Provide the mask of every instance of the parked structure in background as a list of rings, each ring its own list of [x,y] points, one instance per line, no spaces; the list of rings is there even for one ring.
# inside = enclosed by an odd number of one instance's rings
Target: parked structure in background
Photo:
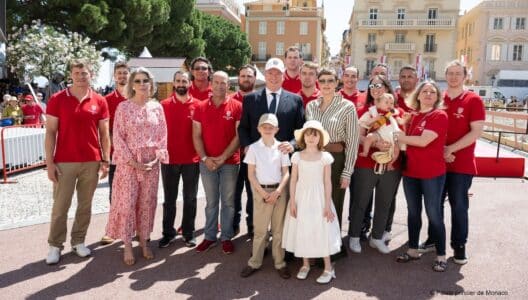
[[[324,17],[324,7],[318,7],[316,0],[258,0],[254,1],[245,1],[245,16],[242,17],[242,29],[247,33],[249,41],[252,47],[252,62],[262,69],[266,61],[271,57],[284,57],[285,50],[290,46],[295,45],[301,49],[304,61],[312,61],[317,63],[321,63],[323,52],[326,47],[323,35],[326,25],[326,21]]]
[[[195,8],[207,14],[219,16],[229,21],[238,26],[242,25],[240,16],[241,12],[239,4],[236,0],[196,0],[195,4]]]
[[[458,37],[456,45],[456,57],[465,60],[472,76],[469,82],[475,85],[490,85],[501,89],[506,97],[514,96],[521,97],[528,92],[528,75],[523,73],[527,73],[528,67],[528,1],[524,0],[493,1],[485,0],[478,5],[461,16],[458,23]],[[515,91],[526,87],[525,93]]]
[[[349,47],[350,60],[349,64],[358,66],[362,72],[359,77],[364,79],[368,77],[373,67],[379,62],[387,63],[390,67],[390,76],[392,80],[396,80],[401,67],[408,64],[416,66],[422,78],[430,78],[438,80],[444,80],[443,70],[446,63],[453,59],[456,39],[456,24],[458,17],[460,4],[460,0],[413,0],[409,1],[389,0],[359,0],[354,2],[353,10],[350,21],[350,32],[345,34],[350,42],[344,44]]]

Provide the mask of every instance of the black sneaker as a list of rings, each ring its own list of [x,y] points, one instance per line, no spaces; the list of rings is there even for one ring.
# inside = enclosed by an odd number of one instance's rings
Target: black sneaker
[[[192,248],[196,246],[196,239],[194,238],[188,238],[190,239],[185,238],[183,239],[186,247]]]
[[[420,244],[418,248],[418,252],[422,254],[423,254],[436,251],[435,243],[427,239],[425,242]]]
[[[160,248],[165,248],[169,246],[174,240],[175,242],[176,237],[172,237],[164,236],[160,239],[158,246]]]
[[[468,261],[468,259],[465,252],[465,246],[454,246],[454,262],[460,265],[463,265],[467,263]]]

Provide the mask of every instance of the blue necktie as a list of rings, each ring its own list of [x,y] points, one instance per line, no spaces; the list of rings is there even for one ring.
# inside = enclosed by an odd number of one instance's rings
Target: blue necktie
[[[271,113],[275,114],[276,110],[276,95],[278,94],[274,93],[271,93],[271,94],[273,98],[270,104],[268,112]]]

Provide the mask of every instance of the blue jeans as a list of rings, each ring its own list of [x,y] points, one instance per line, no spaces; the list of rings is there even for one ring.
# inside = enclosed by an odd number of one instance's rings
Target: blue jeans
[[[463,246],[466,244],[468,235],[468,218],[469,200],[468,193],[472,183],[473,175],[458,173],[452,173],[448,172],[446,175],[446,179],[444,193],[444,199],[447,194],[451,209],[451,220],[452,224],[451,231],[451,247],[455,248]],[[443,201],[442,203],[442,209],[443,207]]]
[[[233,237],[234,197],[239,165],[225,164],[216,170],[212,171],[208,170],[204,163],[200,162],[200,173],[206,196],[206,206],[205,211],[206,217],[205,232],[205,239],[213,241],[217,241],[218,226],[219,200],[222,204],[220,217],[221,231],[221,241],[229,240]]]
[[[439,256],[445,255],[446,243],[446,239],[445,226],[443,221],[442,204],[442,196],[446,175],[442,175],[437,177],[429,179],[420,179],[403,176],[403,184],[408,210],[408,224],[409,248],[418,249],[420,232],[422,224],[421,218],[422,206],[422,198],[425,205],[426,212],[429,222],[429,228],[435,243],[437,254]]]

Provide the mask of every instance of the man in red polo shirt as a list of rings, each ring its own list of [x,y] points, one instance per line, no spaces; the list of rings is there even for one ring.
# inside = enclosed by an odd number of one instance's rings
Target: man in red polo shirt
[[[160,165],[164,192],[163,215],[163,236],[160,240],[158,246],[162,248],[168,247],[176,238],[177,232],[174,227],[176,212],[176,203],[180,178],[183,182],[183,202],[182,233],[184,242],[187,247],[194,247],[196,243],[194,236],[197,198],[199,175],[199,157],[194,148],[192,134],[192,120],[195,106],[199,101],[193,98],[189,93],[189,87],[191,86],[190,75],[182,71],[178,71],[174,74],[173,81],[174,93],[168,98],[161,101],[167,124],[167,147],[169,154],[169,163]]]
[[[28,94],[23,99],[27,102],[21,107],[24,117],[23,125],[24,124],[38,124],[45,121],[45,116],[42,114],[44,113],[40,105],[37,105],[33,97],[33,96]]]
[[[212,93],[210,82],[210,77],[212,73],[212,67],[210,62],[207,58],[203,57],[197,57],[191,61],[191,77],[192,83],[189,89],[189,93],[194,99],[201,100],[207,100],[211,97]]]
[[[316,99],[320,97],[320,90],[316,87],[318,71],[319,66],[317,64],[310,62],[305,62],[301,68],[300,76],[302,84],[302,89],[297,93],[302,97],[303,103],[303,107],[306,108],[306,105],[311,101]]]
[[[234,237],[240,232],[240,225],[242,210],[242,193],[245,187],[248,201],[246,203],[246,213],[247,235],[249,238],[253,238],[253,201],[252,203],[253,196],[251,186],[247,174],[247,164],[243,163],[244,155],[243,151],[241,151],[240,167],[237,179],[235,194],[235,213],[233,223]],[[239,90],[231,97],[243,104],[243,97],[248,94],[254,92],[254,90],[256,79],[256,68],[249,64],[247,64],[239,68],[238,82]]]
[[[444,149],[444,157],[447,163],[447,169],[444,193],[446,193],[451,207],[451,219],[452,223],[451,234],[451,246],[454,251],[454,262],[461,265],[466,264],[468,260],[465,249],[468,236],[468,216],[469,200],[468,193],[471,186],[473,177],[476,173],[475,154],[476,140],[482,135],[485,118],[485,108],[482,99],[475,93],[464,89],[464,85],[467,75],[467,68],[459,60],[449,62],[445,70],[446,81],[448,86],[443,99],[448,118],[448,125],[446,145]],[[429,231],[429,237],[420,247],[421,252],[434,251],[434,241]]]
[[[128,66],[125,62],[117,62],[114,66],[114,74],[115,90],[109,94],[105,96],[107,102],[109,113],[109,127],[110,137],[112,141],[113,124],[115,113],[118,105],[122,102],[126,100],[125,95],[125,88],[127,83],[128,77],[130,70]],[[112,161],[113,147],[111,147],[110,160],[109,171],[108,175],[109,191],[109,201],[111,201],[112,195],[112,188],[113,182],[116,166]],[[102,237],[101,242],[103,245],[112,243],[114,240],[106,235]]]
[[[226,96],[229,84],[228,74],[222,71],[216,71],[212,77],[212,86],[213,94],[209,101],[203,101],[196,106],[193,119],[193,142],[200,159],[200,173],[206,196],[206,224],[204,230],[205,239],[196,248],[197,253],[205,251],[216,244],[218,229],[219,202],[221,202],[221,215],[220,219],[222,248],[225,254],[230,254],[234,252],[234,246],[231,240],[233,236],[234,196],[240,160],[237,128],[241,117],[242,107],[241,103]]]
[[[348,66],[344,71],[342,76],[343,86],[339,93],[346,99],[352,102],[356,106],[356,110],[362,109],[365,104],[366,98],[366,94],[359,91],[357,87],[358,77],[359,71],[357,67],[353,66]]]
[[[284,79],[282,84],[282,88],[290,92],[297,94],[301,90],[302,86],[300,75],[300,69],[303,64],[302,54],[299,48],[295,46],[290,46],[286,51],[284,61],[286,69],[284,73]]]
[[[89,256],[91,252],[84,243],[91,216],[91,207],[93,195],[98,183],[98,171],[102,172],[100,179],[106,177],[108,170],[108,162],[110,153],[109,122],[108,106],[104,98],[93,91],[90,87],[92,75],[91,65],[86,60],[75,60],[70,63],[72,86],[53,95],[48,102],[45,143],[46,161],[48,177],[53,183],[53,204],[48,242],[50,246],[48,255],[46,259],[46,264],[56,264],[60,259],[60,253],[66,240],[68,211],[70,207],[74,190],[77,190],[77,206],[75,218],[71,232],[71,244],[74,252],[81,257]]]
[[[419,81],[416,70],[413,66],[409,65],[401,67],[399,74],[399,81],[400,87],[399,92],[396,92],[398,109],[400,107],[403,111],[408,112],[412,111],[412,109],[408,107],[405,101],[415,90],[417,85]]]

